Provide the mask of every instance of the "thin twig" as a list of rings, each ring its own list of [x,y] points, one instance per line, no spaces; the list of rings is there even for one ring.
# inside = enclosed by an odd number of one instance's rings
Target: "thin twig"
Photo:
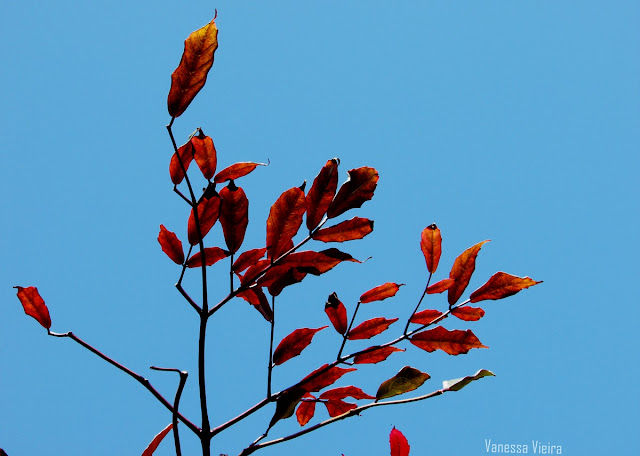
[[[176,451],[176,456],[182,456],[179,436],[178,427],[178,417],[177,413],[179,408],[179,403],[188,375],[187,371],[180,371],[179,369],[171,368],[164,368],[153,366],[151,366],[150,369],[160,371],[171,372],[175,372],[179,373],[180,377],[180,381],[175,396],[172,416],[172,420],[174,440]]]

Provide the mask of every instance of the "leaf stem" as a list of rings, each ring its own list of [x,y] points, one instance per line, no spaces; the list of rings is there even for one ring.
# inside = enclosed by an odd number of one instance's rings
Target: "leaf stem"
[[[269,361],[268,364],[267,389],[267,399],[271,397],[272,376],[273,366],[273,344],[274,338],[275,316],[275,296],[272,296],[272,313],[270,333]]]
[[[425,289],[414,310],[410,317],[408,319],[405,327],[403,332],[406,336],[411,320],[418,310],[421,304],[427,293],[428,288],[432,277],[432,273],[429,273],[429,276],[426,284]]]

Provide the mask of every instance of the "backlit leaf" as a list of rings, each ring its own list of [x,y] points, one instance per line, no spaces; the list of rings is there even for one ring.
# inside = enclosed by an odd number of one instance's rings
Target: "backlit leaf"
[[[198,232],[193,209],[192,210],[188,222],[188,237],[190,245],[196,245],[206,236],[218,219],[220,211],[221,199],[219,196],[215,195],[209,199],[203,198],[197,206],[197,211],[201,237]]]
[[[289,255],[278,264],[282,265],[286,265],[297,268],[299,271],[315,275],[319,275],[329,271],[343,261],[355,262],[360,263],[348,254],[334,248],[330,248],[319,252],[309,251],[296,252]]]
[[[410,446],[407,440],[403,434],[398,430],[394,427],[391,432],[389,437],[390,443],[390,456],[409,456]]]
[[[350,330],[347,336],[348,340],[353,340],[368,339],[383,332],[388,329],[389,326],[399,319],[398,318],[388,319],[382,317],[378,317],[366,321],[354,328]]]
[[[188,169],[194,157],[192,144],[190,140],[188,142],[180,147],[176,153],[174,153],[171,159],[169,168],[171,180],[174,185],[178,185],[184,178],[185,173]],[[182,164],[179,162],[181,158]]]
[[[455,279],[447,278],[449,279],[444,279],[432,285],[427,288],[427,294],[434,294],[441,293],[447,290],[455,283]]]
[[[217,153],[212,139],[204,134],[200,129],[198,135],[191,138],[190,142],[192,142],[194,158],[204,177],[209,180],[214,176],[217,165]]]
[[[342,222],[334,226],[318,230],[313,236],[313,239],[322,242],[343,242],[353,240],[361,239],[372,232],[374,223],[373,221],[365,218],[356,217]]]
[[[252,264],[241,278],[241,286],[248,286],[252,283],[269,267],[271,263],[269,260],[263,259],[264,260],[259,260]]]
[[[323,402],[327,409],[328,413],[331,417],[334,417],[342,415],[357,407],[357,405],[355,404],[345,402],[339,399],[334,399]]]
[[[324,388],[336,382],[340,378],[347,373],[356,370],[355,368],[342,368],[335,366],[328,369],[320,374],[316,374],[326,369],[329,365],[325,364],[304,378],[300,383],[300,388],[304,389],[307,392],[319,391]]]
[[[366,167],[354,169],[348,171],[348,179],[341,187],[334,199],[329,206],[327,213],[328,218],[334,218],[351,209],[361,207],[363,203],[371,199],[376,188],[379,177],[377,172],[374,168]]]
[[[248,224],[248,208],[249,202],[242,188],[238,187],[231,180],[230,183],[220,191],[220,196],[222,200],[220,211],[220,220],[226,244],[231,253],[235,253],[242,245]]]
[[[449,277],[455,281],[448,290],[448,301],[451,306],[455,304],[461,296],[466,288],[475,269],[476,258],[481,248],[487,241],[483,241],[465,250],[456,260],[455,260]]]
[[[319,225],[335,195],[338,181],[338,170],[339,160],[335,158],[328,160],[314,181],[310,190],[306,197],[307,213],[306,225],[310,232]]]
[[[312,341],[315,334],[321,330],[327,328],[327,325],[319,328],[301,328],[295,330],[283,339],[275,350],[273,356],[273,362],[275,365],[279,365],[300,354]]]
[[[346,333],[348,326],[346,309],[342,302],[338,298],[337,294],[334,292],[329,296],[325,306],[325,312],[329,318],[333,326],[338,333],[342,335]]]
[[[518,277],[502,272],[497,272],[481,287],[472,293],[469,300],[473,303],[485,300],[498,300],[515,294],[522,290],[540,283],[528,277]]]
[[[434,223],[424,229],[421,234],[421,249],[426,260],[427,268],[430,273],[434,273],[437,269],[441,254],[441,247],[442,239],[440,230]]]
[[[359,388],[354,386],[347,386],[345,387],[340,387],[325,391],[319,397],[319,399],[343,399],[347,397],[351,397],[357,400],[366,399],[375,399],[375,397],[367,394]]]
[[[271,207],[267,223],[267,233],[266,242],[268,258],[275,260],[281,255],[286,252],[285,248],[298,231],[302,223],[302,218],[306,209],[304,191],[297,187],[294,187],[284,192]]]
[[[230,253],[218,247],[211,247],[204,249],[205,260],[206,266],[210,266],[214,264],[224,258],[228,257]],[[187,262],[187,267],[192,268],[200,267],[203,265],[201,252],[196,252]]]
[[[234,180],[244,176],[250,173],[255,170],[257,166],[266,166],[268,165],[263,163],[249,162],[240,162],[232,165],[222,170],[215,176],[214,181],[216,183],[220,183],[224,182],[228,180]]]
[[[443,315],[441,311],[427,309],[416,313],[411,319],[411,322],[418,324],[425,325],[429,324]]]
[[[266,252],[266,248],[256,248],[243,252],[236,260],[233,265],[233,271],[237,273],[241,272],[248,268],[262,258],[263,258]]]
[[[255,307],[265,319],[270,322],[273,320],[273,312],[270,306],[267,298],[262,289],[258,287],[247,289],[237,294],[237,296],[243,299]]]
[[[166,427],[159,433],[155,436],[149,445],[142,454],[142,456],[152,456],[155,451],[166,435],[170,432],[174,425],[170,424]]]
[[[184,253],[181,241],[178,238],[174,233],[168,230],[161,223],[158,241],[160,243],[162,250],[169,258],[177,264],[182,265],[184,262]]]
[[[185,46],[180,63],[171,76],[171,86],[168,98],[168,109],[170,116],[177,117],[182,114],[206,82],[207,75],[214,61],[214,53],[218,46],[217,37],[218,32],[214,19],[210,23],[191,33],[185,41]]]
[[[444,351],[450,355],[466,354],[471,348],[488,348],[481,343],[471,330],[462,331],[458,330],[448,331],[440,325],[434,329],[423,331],[411,336],[410,342],[416,346],[428,352],[432,352],[438,349]]]
[[[475,375],[446,381],[443,382],[443,389],[450,391],[459,391],[471,382],[487,376],[495,376],[495,374],[490,371],[482,369],[478,371]]]
[[[363,353],[355,356],[354,361],[355,364],[374,364],[385,360],[394,352],[401,352],[406,351],[392,346],[388,346],[386,347],[381,347],[374,350]]]
[[[19,286],[14,286],[18,290],[17,295],[24,308],[25,313],[35,319],[48,331],[51,326],[51,321],[48,309],[44,302],[43,298],[39,294],[37,288],[32,286],[24,288]]]
[[[483,317],[485,313],[483,309],[465,306],[459,307],[452,310],[451,314],[460,319],[466,321],[476,321]]]
[[[429,379],[430,375],[408,366],[405,366],[393,377],[381,384],[376,395],[376,400],[384,399],[415,390],[422,385],[425,381]]]
[[[264,277],[257,282],[261,286],[267,286],[269,293],[273,296],[277,296],[282,292],[284,288],[300,282],[305,278],[307,274],[298,270],[299,269],[286,265],[282,266],[277,266],[266,273]],[[279,275],[273,279],[269,276],[273,273],[278,273]]]
[[[398,291],[400,287],[405,284],[387,283],[384,284],[376,287],[362,294],[360,298],[360,303],[366,303],[383,300],[394,296]]]
[[[313,417],[315,413],[316,401],[312,400],[306,401],[302,399],[296,411],[296,415],[298,422],[301,426],[305,426]],[[307,398],[310,399],[316,399],[312,394],[306,393],[303,397],[303,399]]]

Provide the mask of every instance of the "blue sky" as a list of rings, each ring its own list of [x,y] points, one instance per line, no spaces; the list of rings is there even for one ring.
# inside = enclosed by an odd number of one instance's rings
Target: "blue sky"
[[[486,455],[485,441],[530,445],[533,440],[562,446],[564,454],[637,454],[638,393],[637,334],[638,219],[637,185],[640,108],[639,3],[587,1],[332,2],[310,5],[299,2],[189,2],[188,7],[171,2],[60,2],[21,1],[5,3],[0,23],[3,91],[0,124],[2,202],[0,356],[0,446],[11,455],[59,454],[76,455],[140,454],[152,437],[170,421],[170,415],[141,386],[68,340],[50,338],[21,310],[13,285],[37,285],[51,311],[54,332],[72,331],[151,380],[166,396],[173,397],[177,378],[147,370],[152,364],[182,368],[191,373],[181,409],[197,421],[195,351],[198,330],[195,315],[174,289],[179,270],[161,251],[156,239],[161,222],[185,238],[187,209],[173,193],[168,174],[171,146],[166,133],[166,95],[187,34],[209,21],[217,7],[220,47],[207,85],[173,128],[180,142],[199,126],[216,141],[220,168],[237,161],[271,161],[240,182],[250,198],[250,223],[245,248],[262,246],[268,208],[282,191],[313,179],[328,158],[341,158],[341,182],[347,169],[373,165],[381,175],[375,198],[355,214],[376,220],[372,236],[341,247],[358,258],[373,257],[363,265],[348,265],[285,291],[279,301],[277,341],[296,327],[326,325],[323,304],[333,290],[351,306],[363,291],[388,281],[406,283],[396,298],[367,307],[365,316],[406,316],[421,293],[426,275],[418,234],[433,221],[443,230],[443,256],[437,278],[445,278],[456,255],[481,240],[492,239],[481,251],[470,292],[499,270],[545,282],[506,300],[483,303],[487,316],[469,325],[447,321],[448,328],[472,329],[489,349],[454,357],[406,346],[408,352],[356,373],[340,385],[355,384],[370,393],[407,363],[433,376],[418,392],[437,390],[442,381],[489,369],[497,373],[458,392],[408,406],[380,408],[257,454],[387,455],[389,430],[396,425],[408,438],[414,454]],[[224,308],[210,326],[208,379],[213,423],[222,422],[263,399],[268,327],[255,311],[238,299]],[[318,334],[309,350],[276,370],[275,387],[283,388],[334,356],[338,337],[328,330]],[[212,452],[236,454],[261,433],[274,410],[268,409],[220,436]],[[298,430],[293,418],[272,429],[273,438]],[[185,454],[197,454],[197,442],[184,431]],[[227,284],[224,269],[213,267],[213,283]],[[443,309],[445,297],[434,297],[425,306]],[[169,440],[155,454],[173,454]],[[221,244],[221,233],[213,233],[209,245]]]

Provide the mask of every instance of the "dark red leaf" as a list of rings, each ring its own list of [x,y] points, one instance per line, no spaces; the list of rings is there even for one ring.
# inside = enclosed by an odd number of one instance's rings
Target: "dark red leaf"
[[[278,296],[284,288],[302,281],[307,274],[298,270],[294,267],[287,265],[283,265],[279,266],[276,266],[268,271],[262,278],[257,281],[259,285],[268,288],[270,294],[274,296]]]
[[[448,278],[449,279],[444,279],[432,285],[427,288],[427,294],[434,294],[441,293],[449,289],[455,282],[455,280]]]
[[[403,434],[398,430],[394,427],[391,432],[389,437],[391,450],[391,456],[409,456],[410,446],[407,440]]]
[[[466,288],[475,269],[476,258],[481,248],[487,241],[483,241],[466,250],[456,259],[450,273],[450,278],[455,280],[448,290],[448,301],[451,306],[455,304],[461,296]]]
[[[24,308],[25,313],[35,319],[48,331],[51,326],[51,321],[48,309],[43,299],[39,294],[37,288],[32,286],[24,288],[19,286],[14,286],[18,290],[17,295]]]
[[[182,265],[184,262],[184,253],[181,241],[177,237],[174,233],[168,230],[161,223],[158,239],[163,252],[165,252],[169,258],[177,264]]]
[[[502,272],[497,272],[481,287],[472,293],[469,300],[473,303],[485,300],[498,300],[515,294],[522,290],[543,282],[538,282],[528,277],[518,277]]]
[[[417,313],[411,318],[411,322],[414,323],[424,325],[430,324],[437,319],[443,315],[440,311],[427,309]]]
[[[263,259],[264,260],[259,260],[249,267],[246,272],[241,279],[241,286],[248,286],[252,283],[269,267],[271,263],[269,260]]]
[[[302,218],[306,209],[304,191],[297,187],[294,187],[284,192],[272,206],[270,212],[267,222],[267,235],[266,239],[267,253],[268,258],[275,260],[281,255],[286,252],[285,248],[289,243],[298,231],[302,223]]]
[[[331,248],[319,252],[309,251],[296,252],[289,255],[280,262],[281,265],[286,265],[297,268],[299,271],[309,273],[315,275],[319,275],[329,271],[343,261],[360,262],[347,254],[335,248]]]
[[[210,266],[223,259],[229,256],[230,253],[218,247],[213,247],[209,248],[205,248],[204,251],[206,263],[206,266]],[[196,252],[187,262],[187,267],[192,268],[200,267],[203,265],[201,252]]]
[[[339,160],[335,158],[327,161],[314,181],[310,190],[306,197],[307,213],[306,225],[310,232],[319,225],[335,195],[338,182],[338,170]]]
[[[263,258],[266,252],[266,248],[256,248],[243,252],[236,260],[233,265],[233,270],[235,273],[239,273],[250,267],[252,265],[258,262],[262,258]]]
[[[440,325],[434,329],[423,331],[411,336],[410,342],[420,348],[428,352],[432,352],[439,349],[451,355],[467,354],[471,348],[488,348],[481,343],[471,330],[462,331],[458,330],[448,331]]]
[[[398,318],[390,319],[386,319],[382,317],[378,317],[366,321],[354,328],[350,330],[347,336],[348,340],[353,340],[368,339],[385,331],[393,323],[398,320]]]
[[[302,380],[300,386],[305,392],[310,392],[319,391],[328,386],[336,382],[340,378],[347,373],[356,370],[355,368],[342,368],[335,366],[326,370],[329,365],[325,364],[311,373]],[[316,374],[321,371],[325,371],[320,374]]]
[[[262,289],[258,287],[254,287],[243,291],[237,294],[237,296],[243,299],[255,307],[267,321],[271,322],[273,319],[273,312],[270,306],[267,298]]]
[[[344,335],[348,329],[347,314],[346,309],[342,302],[338,298],[337,294],[334,292],[329,296],[325,306],[325,312],[329,318],[333,326],[339,334]]]
[[[351,397],[357,400],[364,399],[375,399],[375,397],[367,394],[359,388],[354,386],[347,386],[345,387],[340,387],[325,391],[319,397],[319,399],[343,399],[347,397]]]
[[[220,196],[222,200],[220,211],[220,221],[223,231],[226,244],[231,253],[237,252],[243,242],[248,224],[248,208],[249,202],[242,188],[236,187],[232,180],[228,185],[220,191]]]
[[[171,76],[171,86],[168,98],[168,111],[173,118],[181,115],[204,85],[209,71],[213,64],[215,51],[218,45],[217,38],[217,27],[213,19],[210,23],[191,33],[185,41],[184,51],[179,65]]]
[[[354,364],[374,364],[386,360],[393,352],[402,351],[406,351],[392,346],[386,346],[388,347],[383,347],[354,356]]]
[[[425,258],[428,270],[430,273],[434,273],[437,269],[441,254],[441,247],[442,239],[440,230],[434,223],[424,229],[421,235],[421,249]]]
[[[356,404],[347,403],[338,399],[334,399],[323,402],[326,407],[328,412],[331,417],[334,417],[342,415],[357,407]]]
[[[301,426],[305,426],[313,417],[315,413],[316,402],[314,396],[308,393],[303,396],[303,399],[298,407],[296,411],[296,415],[298,422]],[[305,399],[313,399],[315,400],[304,400]]]
[[[252,172],[258,166],[268,166],[264,163],[248,162],[240,162],[229,166],[221,171],[215,176],[214,181],[216,183],[220,183],[224,182],[228,180],[234,180],[244,176]]]
[[[362,294],[360,298],[360,303],[366,303],[383,300],[387,298],[395,296],[399,289],[399,288],[405,284],[387,283],[376,287]]]
[[[212,139],[204,134],[202,130],[200,130],[198,135],[191,138],[191,142],[193,146],[193,150],[194,158],[204,177],[209,180],[214,176],[217,165],[217,153]]]
[[[379,178],[378,173],[374,168],[366,167],[354,169],[348,171],[348,179],[341,187],[333,201],[331,203],[327,211],[328,218],[334,218],[351,209],[361,207],[363,203],[371,199],[375,190]]]
[[[193,208],[188,221],[188,237],[190,245],[196,245],[206,236],[218,219],[220,211],[221,199],[217,194],[209,199],[203,198],[197,206],[201,238],[198,234]]]
[[[171,430],[174,425],[170,424],[166,427],[159,433],[155,436],[149,445],[142,454],[142,456],[152,456],[155,451],[159,445],[165,437]]]
[[[365,218],[355,217],[353,218],[342,222],[334,226],[318,230],[317,232],[313,234],[313,239],[322,242],[343,242],[353,240],[361,239],[372,232],[374,223],[373,221]]]
[[[279,365],[300,354],[312,341],[315,334],[321,330],[327,328],[327,325],[319,328],[301,328],[295,330],[283,339],[275,350],[273,356],[273,362],[275,365]]]
[[[191,141],[188,142],[179,148],[178,147],[178,152],[174,153],[171,159],[169,168],[171,180],[174,185],[178,185],[184,178],[185,172],[188,168],[194,157],[193,153],[193,149]],[[182,166],[178,157],[178,153],[182,161]],[[184,165],[184,171],[182,170]]]
[[[451,314],[460,319],[466,321],[476,321],[483,317],[485,313],[482,308],[477,308],[465,306],[459,307],[452,310]]]

